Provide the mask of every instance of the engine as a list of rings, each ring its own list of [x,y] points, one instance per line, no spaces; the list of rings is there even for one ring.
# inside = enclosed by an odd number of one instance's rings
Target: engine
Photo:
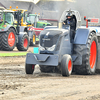
[[[56,47],[59,43],[59,42],[61,35],[62,31],[58,30],[45,30],[41,32],[40,37],[40,41],[39,50],[42,51],[46,51],[44,50],[49,51],[53,51],[57,48]]]

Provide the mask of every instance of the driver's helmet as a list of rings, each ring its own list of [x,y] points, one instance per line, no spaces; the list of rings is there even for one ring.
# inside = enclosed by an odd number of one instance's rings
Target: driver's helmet
[[[68,12],[68,15],[67,13],[66,17],[69,21],[73,16],[72,13]]]

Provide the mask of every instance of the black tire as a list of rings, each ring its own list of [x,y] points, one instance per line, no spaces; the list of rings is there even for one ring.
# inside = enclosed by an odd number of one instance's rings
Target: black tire
[[[62,57],[61,64],[61,72],[62,76],[70,76],[72,72],[73,66],[73,64],[71,56],[67,54],[66,54]]]
[[[35,67],[35,65],[27,64],[25,64],[25,70],[26,74],[33,74]]]
[[[1,38],[0,46],[1,44],[0,48],[1,50],[10,51],[11,51],[15,48],[16,44],[16,33],[14,29],[12,28],[10,28],[7,32],[3,33],[2,34],[0,40]],[[12,39],[12,41],[10,40]],[[14,38],[12,38],[12,37],[13,37]]]
[[[22,38],[20,38],[19,36],[17,45],[16,44],[17,48],[19,51],[27,51],[29,46],[29,38],[27,34],[25,34],[22,36]],[[24,43],[25,41],[27,42],[25,46],[25,43]],[[21,39],[21,40],[20,40]]]
[[[36,45],[36,35],[34,33],[32,39],[30,39],[30,46],[32,46]]]
[[[87,75],[91,74],[95,74],[96,66],[97,66],[98,52],[98,42],[96,34],[92,33],[90,33],[87,41],[86,45],[75,45],[74,48],[74,52],[80,56],[82,56],[82,65],[78,66],[80,65],[76,66],[74,66],[75,72],[78,74],[83,74]],[[92,56],[93,54],[92,52],[90,57],[90,49],[93,50],[91,49],[93,45],[96,47],[92,48],[95,50],[96,54],[94,52],[94,56]],[[94,63],[92,67],[91,60],[92,62],[92,57],[95,57],[95,60],[93,60]]]
[[[40,71],[46,73],[50,73],[54,72],[55,68],[54,66],[40,66]]]
[[[0,33],[0,50],[2,50],[2,34],[3,34],[5,33]]]

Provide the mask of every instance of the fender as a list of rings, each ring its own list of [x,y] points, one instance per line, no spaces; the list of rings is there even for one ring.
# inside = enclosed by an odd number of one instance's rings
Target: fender
[[[0,28],[0,32],[5,32],[9,30],[11,28],[13,28],[15,30],[16,34],[17,32],[14,26],[10,25],[6,25],[8,26],[1,30]]]
[[[78,28],[76,32],[76,34],[74,40],[74,44],[86,44],[88,39],[88,37],[91,32],[95,32],[96,33],[95,29],[93,28]]]
[[[28,33],[24,32],[20,32],[18,36],[18,43],[21,43],[21,41],[24,35]]]
[[[20,32],[24,32],[25,28],[28,28],[25,26],[20,26]]]

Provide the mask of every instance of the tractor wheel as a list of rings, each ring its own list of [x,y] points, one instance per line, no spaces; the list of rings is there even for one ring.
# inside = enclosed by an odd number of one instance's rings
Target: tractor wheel
[[[7,51],[12,51],[16,45],[16,33],[14,29],[12,28],[10,28],[7,32],[2,34],[2,45],[1,49]]]
[[[25,70],[26,74],[33,74],[35,67],[35,65],[27,64],[25,66]]]
[[[73,66],[73,64],[71,56],[67,54],[66,54],[62,57],[61,64],[61,70],[62,76],[70,76],[72,72]]]
[[[3,34],[5,33],[0,33],[0,50],[2,50],[2,34]]]
[[[36,43],[36,35],[34,33],[33,36],[31,40],[30,41],[30,46],[34,46]]]
[[[22,39],[18,41],[20,42],[17,43],[17,49],[20,51],[27,51],[29,46],[29,38],[27,34],[24,34],[22,38],[19,39]]]
[[[46,73],[50,73],[54,72],[55,68],[54,66],[40,66],[40,71]]]
[[[79,56],[82,56],[82,65],[78,66],[74,66],[75,70],[76,73],[79,74],[95,74],[95,72],[97,64],[97,60],[98,56],[97,58],[98,54],[98,43],[97,36],[93,33],[91,33],[91,35],[90,33],[87,41],[87,44],[85,45],[75,45],[74,49],[74,53],[75,51],[78,55],[79,53]]]

